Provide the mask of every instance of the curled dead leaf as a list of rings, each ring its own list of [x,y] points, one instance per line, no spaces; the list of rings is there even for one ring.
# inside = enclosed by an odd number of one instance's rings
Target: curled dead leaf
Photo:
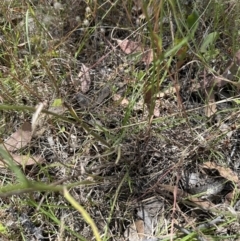
[[[16,162],[17,165],[25,166],[32,165],[39,163],[43,163],[45,161],[42,157],[38,155],[32,156],[25,155],[11,154],[12,159]],[[1,157],[0,160],[0,167],[2,167],[6,166],[6,162],[7,163],[5,160],[1,160]]]
[[[134,52],[138,52],[142,51],[141,45],[139,43],[126,39],[122,40],[118,39],[116,39],[117,42],[122,51],[127,54],[130,54]]]
[[[216,206],[211,202],[212,201],[206,200],[206,201],[194,196],[189,195],[188,193],[182,190],[175,186],[168,185],[162,184],[157,185],[166,191],[171,192],[174,196],[176,193],[176,197],[178,201],[182,201],[181,202],[190,204],[190,205],[198,207],[204,210],[208,210]]]
[[[142,57],[141,61],[145,63],[147,66],[152,62],[154,57],[153,52],[153,50],[151,49],[147,49],[149,50],[146,50],[142,56]]]
[[[146,64],[148,67],[151,62],[152,62],[154,57],[152,49],[144,48],[141,44],[141,43],[136,42],[126,39],[122,40],[118,39],[116,39],[117,42],[122,51],[126,54],[131,54],[139,52],[141,54],[141,58],[140,58],[142,62]]]
[[[220,175],[226,179],[235,183],[238,183],[239,181],[237,174],[236,174],[229,168],[218,165],[216,163],[212,162],[205,162],[202,166],[203,168],[210,169],[216,169],[219,173]]]
[[[129,227],[125,232],[124,234],[126,238],[128,238],[129,241],[139,241],[143,239],[144,235],[144,224],[143,220],[139,220],[135,221],[133,224],[132,223]]]
[[[14,151],[19,150],[19,149],[24,147],[31,141],[32,135],[32,130],[31,123],[27,122],[25,122],[22,126],[21,128],[20,128],[15,132],[5,141],[4,145],[7,150],[11,152]]]

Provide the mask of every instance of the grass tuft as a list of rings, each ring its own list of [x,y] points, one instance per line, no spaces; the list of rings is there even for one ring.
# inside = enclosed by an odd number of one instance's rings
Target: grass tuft
[[[0,174],[1,178],[0,197],[0,237],[4,240],[118,240],[140,240],[141,236],[164,240],[197,240],[239,238],[237,216],[239,201],[238,181],[239,124],[239,17],[240,3],[236,0],[176,1],[172,0],[130,1],[55,1],[5,0],[0,2]],[[208,190],[198,193],[193,193],[201,184],[224,179],[222,190],[212,196],[207,196]],[[28,141],[24,140],[25,132],[23,127],[26,122],[31,124]],[[27,157],[36,160],[28,164],[16,161],[16,157],[20,160]],[[9,147],[9,140],[14,137],[18,147]],[[203,166],[209,162],[214,163],[215,169]],[[194,188],[188,186],[192,179],[197,179]],[[144,232],[138,225],[144,223]],[[36,161],[39,155],[42,161]]]

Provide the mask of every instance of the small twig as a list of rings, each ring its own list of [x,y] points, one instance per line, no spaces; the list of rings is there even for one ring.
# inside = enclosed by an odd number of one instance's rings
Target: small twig
[[[183,233],[188,235],[188,234],[192,233],[191,232],[184,228],[179,226],[180,225],[174,224],[175,229],[176,228]]]
[[[209,228],[213,226],[218,223],[220,223],[224,221],[223,216],[218,216],[218,217],[211,221],[200,225],[196,228],[198,229],[202,229]]]
[[[211,221],[200,225],[195,229],[199,230],[206,229],[210,228],[215,225],[215,224],[220,223],[224,221],[223,216],[218,216],[218,217]],[[175,229],[176,228],[184,234],[188,235],[192,233],[194,233],[176,224],[174,224]],[[202,241],[206,241],[206,239],[205,238],[198,235],[196,238],[197,240]]]
[[[184,234],[188,235],[193,234],[194,236],[194,233],[189,231],[190,230],[188,230],[184,228],[179,226],[180,225],[174,224],[175,229],[176,228]],[[203,239],[205,238],[199,236],[198,234],[196,237],[196,239],[199,241],[206,241],[206,239]]]

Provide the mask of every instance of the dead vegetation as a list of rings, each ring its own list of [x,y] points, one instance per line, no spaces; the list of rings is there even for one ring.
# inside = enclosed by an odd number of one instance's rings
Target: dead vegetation
[[[0,234],[2,240],[130,240],[239,240],[239,105],[239,16],[240,4],[236,1],[148,1],[50,1],[5,0],[0,3],[0,125],[1,141],[0,158],[1,190]]]

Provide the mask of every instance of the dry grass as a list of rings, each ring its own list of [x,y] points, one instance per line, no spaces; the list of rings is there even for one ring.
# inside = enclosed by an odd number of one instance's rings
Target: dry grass
[[[238,239],[238,183],[226,176],[231,171],[238,176],[239,164],[239,136],[238,132],[239,100],[238,73],[232,78],[223,74],[227,66],[239,48],[239,16],[240,4],[236,1],[197,1],[193,3],[181,1],[150,1],[148,5],[137,1],[77,1],[4,1],[0,2],[0,131],[3,142],[27,121],[31,121],[37,103],[46,103],[35,125],[35,129],[30,142],[22,148],[18,148],[15,154],[35,156],[40,155],[45,161],[36,164],[15,166],[6,155],[9,168],[1,167],[1,190],[0,233],[2,240],[94,240],[126,240],[127,228],[135,220],[142,219],[146,222],[143,212],[152,213],[153,236],[162,240],[195,240]],[[194,173],[211,178],[225,178],[227,183],[217,195],[202,200],[197,196],[186,198],[187,188],[183,181]],[[201,166],[209,161],[226,168],[224,174]],[[136,45],[134,50],[123,49],[120,40],[127,40]],[[153,49],[153,58],[148,61],[140,52]],[[215,82],[214,76],[229,79],[230,83]],[[89,82],[81,83],[81,77],[86,75]],[[200,223],[215,224],[211,226],[199,227]],[[211,211],[205,205],[213,205]],[[67,195],[66,188],[72,197]],[[7,154],[2,150],[1,155]]]

